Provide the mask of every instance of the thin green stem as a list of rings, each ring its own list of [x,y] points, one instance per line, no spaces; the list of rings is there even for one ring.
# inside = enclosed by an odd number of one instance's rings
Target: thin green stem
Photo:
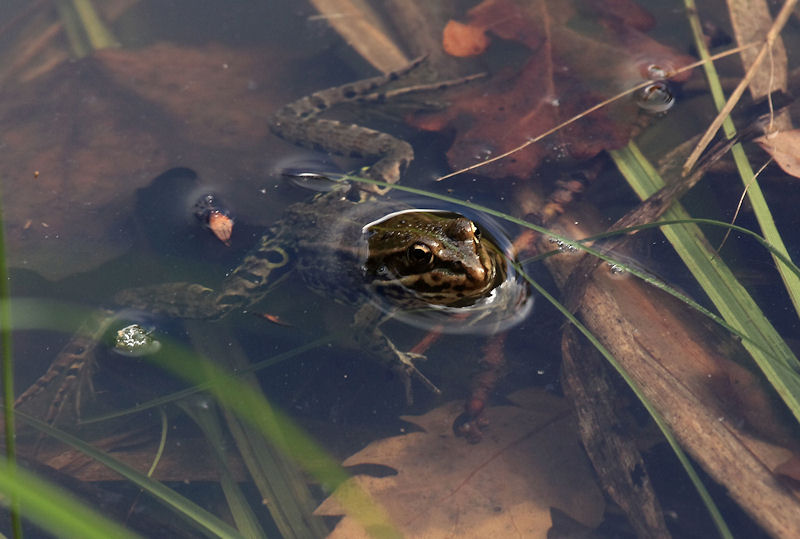
[[[105,48],[118,47],[119,43],[98,14],[90,0],[73,0],[73,6],[82,24],[90,44],[93,50],[99,50]]]
[[[10,304],[9,280],[6,263],[2,207],[2,201],[0,198],[0,327],[2,342],[2,363],[4,418],[4,431],[7,465],[4,471],[12,481],[16,474],[16,447],[14,405],[14,378],[12,340],[11,330],[12,326]],[[22,531],[18,499],[13,495],[10,503],[13,534],[14,538],[22,538]]]
[[[743,183],[747,191],[747,196],[765,239],[781,253],[788,258],[788,252],[773,219],[765,198],[741,144],[737,143],[732,147],[731,152]],[[709,55],[705,42],[694,0],[683,0],[687,10],[688,19],[693,34],[696,46],[702,59],[707,59]],[[726,99],[713,62],[707,62],[703,65],[713,100],[717,109],[721,110],[726,104]],[[796,312],[800,314],[800,278],[785,269],[785,265],[777,263],[778,269]],[[726,135],[730,140],[736,133],[736,129],[729,115],[722,124]]]

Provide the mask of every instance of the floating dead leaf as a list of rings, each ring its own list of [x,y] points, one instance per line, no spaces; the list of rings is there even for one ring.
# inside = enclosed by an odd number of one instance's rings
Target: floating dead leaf
[[[476,27],[452,20],[448,22],[443,31],[443,39],[442,43],[445,51],[452,56],[463,57],[475,56],[483,53],[489,45],[489,40],[484,30]]]
[[[0,147],[0,176],[4,193],[13,193],[13,201],[3,206],[11,266],[24,266],[52,279],[90,268],[123,252],[130,245],[132,233],[122,225],[133,206],[134,192],[170,166],[190,164],[202,177],[214,182],[225,178],[228,197],[252,202],[252,194],[243,195],[246,178],[262,173],[270,151],[263,142],[269,138],[268,119],[274,109],[291,99],[282,85],[284,61],[275,61],[268,51],[236,49],[214,44],[195,48],[160,43],[140,50],[105,50],[75,62],[66,62],[31,81],[4,84],[0,91]],[[49,228],[25,226],[27,222],[48,222]]]
[[[505,152],[567,120],[596,104],[650,78],[658,78],[691,62],[691,58],[677,53],[644,35],[642,31],[652,25],[652,18],[634,3],[626,0],[605,3],[564,0],[485,0],[468,12],[467,25],[473,34],[489,34],[521,43],[531,51],[522,69],[506,69],[494,74],[488,85],[476,85],[453,100],[453,105],[437,116],[446,118],[457,134],[448,156],[451,166],[459,169]],[[628,140],[637,117],[637,107],[632,96],[591,114],[547,139],[505,159],[481,169],[482,173],[495,177],[513,175],[527,178],[545,157],[586,159],[604,150],[622,147]],[[417,126],[437,125],[424,117]],[[448,24],[445,38],[454,28]]]
[[[782,170],[788,174],[795,177],[800,177],[800,130],[795,129],[793,130],[776,132],[760,137],[754,140],[768,153],[769,153]]]
[[[220,212],[214,212],[209,216],[208,227],[219,240],[227,246],[230,246],[230,239],[232,234],[234,221],[228,216]]]
[[[285,327],[292,327],[292,324],[285,321],[277,315],[272,314],[268,313],[254,313],[255,315],[260,317],[274,324]]]
[[[508,397],[518,406],[497,406],[486,411],[492,426],[480,444],[470,446],[452,433],[452,419],[461,412],[463,402],[450,402],[422,416],[403,417],[424,430],[377,441],[343,462],[345,466],[376,464],[393,468],[398,474],[386,477],[357,476],[340,486],[315,512],[321,515],[343,515],[342,506],[349,506],[356,484],[384,508],[399,531],[409,537],[545,537],[552,524],[550,508],[556,508],[587,526],[596,527],[602,518],[604,507],[603,496],[594,482],[593,473],[578,442],[572,410],[566,401],[538,389],[527,389]],[[330,537],[366,537],[364,527],[372,525],[345,515]]]

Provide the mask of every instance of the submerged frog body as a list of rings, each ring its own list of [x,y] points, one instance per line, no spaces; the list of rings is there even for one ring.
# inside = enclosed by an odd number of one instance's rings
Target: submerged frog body
[[[411,401],[411,379],[415,378],[433,392],[439,391],[417,368],[414,362],[422,357],[399,350],[384,334],[379,326],[385,315],[430,309],[451,309],[459,312],[474,307],[480,311],[480,316],[498,316],[497,328],[519,318],[508,315],[516,311],[523,315],[529,305],[527,289],[508,280],[509,263],[507,256],[479,226],[457,213],[434,210],[416,210],[401,204],[378,200],[354,202],[344,197],[340,190],[315,196],[312,201],[289,206],[281,219],[263,235],[237,268],[224,279],[217,290],[195,283],[167,283],[124,290],[116,295],[115,302],[121,306],[179,318],[216,319],[258,303],[279,275],[291,268],[297,271],[312,290],[355,307],[353,338],[357,344],[394,371],[405,384],[407,399]],[[67,345],[48,373],[18,399],[18,404],[29,399],[60,374],[64,374],[76,383],[83,368],[88,374],[96,341],[109,326],[114,311],[104,310],[87,323],[87,327]],[[511,285],[516,286],[512,305],[487,300],[498,290]],[[58,401],[47,415],[48,422],[54,420],[64,403]],[[68,396],[62,387],[58,394],[62,400]]]
[[[405,384],[407,399],[411,400],[411,378],[417,379],[432,391],[439,391],[413,364],[422,356],[401,351],[381,332],[380,323],[385,314],[430,312],[447,317],[455,309],[460,316],[472,308],[476,321],[498,316],[493,328],[505,327],[522,317],[530,306],[528,288],[508,280],[510,264],[505,255],[472,221],[458,214],[434,210],[422,211],[390,204],[375,197],[358,203],[335,189],[308,202],[289,206],[280,220],[268,230],[239,265],[216,290],[194,283],[170,283],[125,290],[114,298],[119,305],[180,318],[216,319],[259,302],[280,272],[294,267],[313,290],[355,306],[353,337],[359,345],[396,372]],[[305,144],[355,156],[377,156],[381,157],[365,174],[387,184],[395,182],[414,155],[408,143],[371,130],[317,117],[336,101],[334,96],[381,101],[387,96],[376,88],[399,77],[397,73],[340,88],[323,91],[285,107],[276,115],[273,128],[279,135]],[[32,398],[60,375],[64,380],[45,419],[53,422],[62,409],[69,392],[78,390],[90,371],[96,341],[109,326],[113,311],[101,310],[65,348],[45,375],[17,399],[18,404]],[[400,89],[398,93],[445,87],[455,82]],[[430,327],[430,320],[415,315],[402,319]]]
[[[385,311],[380,304],[399,310],[469,306],[486,297],[506,280],[508,263],[500,249],[488,238],[482,238],[480,229],[470,220],[456,213],[405,208],[382,216],[389,209],[396,209],[398,205],[380,201],[356,203],[335,192],[318,196],[311,202],[289,206],[281,220],[268,230],[239,266],[222,283],[216,291],[198,284],[174,283],[133,289],[120,292],[115,299],[119,304],[173,317],[209,319],[219,318],[234,310],[247,308],[262,299],[277,273],[291,267],[297,270],[309,287],[327,297],[357,306],[355,339],[403,378],[410,401],[410,378],[415,377],[432,390],[437,390],[414,366],[415,355],[401,352],[379,331],[378,324]]]

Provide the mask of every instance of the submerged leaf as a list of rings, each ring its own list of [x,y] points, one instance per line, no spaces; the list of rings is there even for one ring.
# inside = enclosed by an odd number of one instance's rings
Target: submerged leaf
[[[137,50],[105,50],[77,61],[62,63],[50,72],[27,82],[6,83],[0,90],[0,147],[0,178],[4,192],[14,196],[3,206],[11,266],[25,266],[53,279],[93,267],[123,252],[131,243],[133,233],[124,224],[133,205],[134,192],[171,165],[188,164],[210,181],[226,180],[226,191],[232,199],[249,186],[233,180],[263,173],[269,116],[276,107],[290,98],[281,84],[283,62],[273,62],[270,54],[214,45],[192,48],[163,43]],[[248,192],[245,203],[255,198]]]
[[[518,406],[498,406],[486,410],[492,426],[480,444],[469,445],[452,433],[452,420],[461,410],[463,402],[448,403],[424,415],[403,418],[423,430],[374,442],[344,462],[345,466],[377,464],[397,470],[397,474],[383,477],[358,476],[344,484],[318,508],[317,514],[343,515],[339,500],[352,492],[356,483],[386,508],[398,529],[409,537],[546,537],[551,525],[551,508],[557,508],[583,524],[592,527],[598,526],[603,513],[604,501],[587,460],[577,440],[574,415],[567,401],[537,389],[530,389],[511,394],[510,399]],[[330,537],[364,537],[365,533],[357,521],[345,516]]]
[[[800,177],[800,130],[789,130],[768,134],[754,140],[768,153],[769,153],[782,170],[788,174],[795,177]]]
[[[460,57],[464,57],[475,56],[483,53],[489,45],[489,40],[484,30],[474,26],[464,24],[457,21],[452,20],[447,23],[444,29],[442,42],[445,52],[453,56]]]
[[[573,117],[590,107],[648,79],[661,79],[693,61],[640,33],[652,25],[652,19],[635,4],[625,0],[602,4],[567,0],[486,0],[469,11],[467,24],[447,24],[444,41],[449,42],[457,26],[457,36],[489,34],[524,45],[530,52],[522,68],[507,67],[494,74],[490,83],[469,89],[438,117],[445,118],[458,133],[448,155],[451,166],[458,169],[505,152]],[[589,158],[604,150],[622,147],[629,139],[637,114],[635,98],[630,97],[595,112],[560,131],[545,141],[482,169],[482,173],[495,177],[511,175],[526,177],[546,158]],[[470,48],[459,41],[455,55],[464,55]],[[418,124],[423,127],[438,124],[424,117]]]

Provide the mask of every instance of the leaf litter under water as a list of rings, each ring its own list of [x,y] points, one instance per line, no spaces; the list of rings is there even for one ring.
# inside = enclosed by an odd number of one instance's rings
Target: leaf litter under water
[[[541,389],[525,389],[508,396],[512,404],[487,409],[492,426],[480,444],[470,445],[452,432],[452,420],[462,409],[463,403],[456,401],[445,404],[421,416],[403,416],[404,420],[418,427],[420,431],[376,441],[344,461],[343,466],[375,464],[393,468],[397,474],[383,477],[357,476],[342,485],[315,512],[322,515],[342,515],[339,502],[356,483],[385,508],[397,530],[409,537],[545,537],[552,525],[550,508],[557,508],[582,524],[594,528],[601,522],[605,506],[604,499],[577,438],[574,413],[568,402]],[[366,537],[364,530],[358,522],[345,516],[329,537]]]
[[[653,26],[653,19],[632,2],[611,5],[562,0],[556,2],[507,0],[485,0],[468,12],[466,25],[457,22],[444,28],[445,48],[453,34],[448,29],[459,28],[459,41],[475,36],[473,54],[483,53],[489,42],[486,36],[494,36],[523,45],[530,50],[521,68],[508,66],[493,74],[488,85],[475,85],[453,100],[453,105],[440,114],[416,119],[419,126],[435,129],[449,126],[457,133],[448,155],[450,166],[459,169],[510,150],[598,103],[645,80],[661,78],[692,62],[692,58],[679,53],[641,33]],[[507,176],[527,177],[547,158],[587,159],[604,150],[619,148],[626,144],[636,123],[637,105],[633,99],[626,99],[604,108],[559,131],[548,140],[481,169],[481,173],[497,178]],[[682,81],[690,76],[687,71],[675,80]],[[462,42],[457,45],[469,50],[471,44]]]
[[[4,192],[13,194],[13,201],[4,207],[10,266],[32,269],[51,279],[90,269],[122,252],[131,245],[132,233],[124,224],[134,204],[134,193],[170,166],[191,164],[203,177],[225,185],[227,197],[255,204],[250,178],[262,174],[266,163],[277,157],[264,141],[268,139],[268,117],[276,107],[291,99],[280,83],[289,68],[286,61],[275,62],[271,52],[237,49],[215,44],[195,48],[162,43],[136,50],[105,49],[78,61],[62,63],[47,73],[27,82],[5,83],[0,91],[0,147],[0,176]]]

